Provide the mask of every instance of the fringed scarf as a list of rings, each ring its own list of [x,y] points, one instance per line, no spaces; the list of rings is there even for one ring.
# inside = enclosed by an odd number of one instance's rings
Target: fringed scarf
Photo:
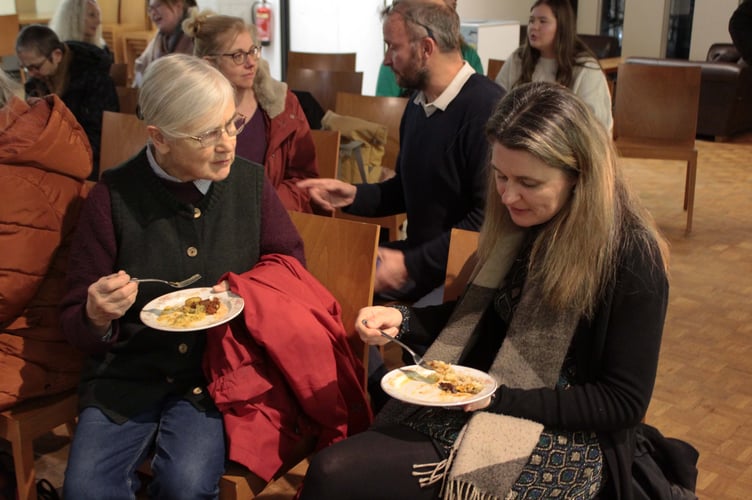
[[[443,479],[442,498],[450,500],[498,500],[506,498],[538,442],[543,425],[532,421],[479,410],[470,418],[457,439],[448,459],[436,464],[416,464],[414,474],[421,478],[421,484],[430,484]],[[529,278],[523,287],[522,294],[503,342],[489,371],[499,384],[512,388],[532,389],[555,386],[580,316],[573,311],[553,311],[541,302],[540,285]],[[519,252],[526,233],[522,231],[497,245],[491,257],[476,270],[471,282],[445,327],[426,353],[425,358],[457,363],[483,314],[492,302]],[[379,413],[376,423],[401,422],[420,408],[397,401],[390,401]]]

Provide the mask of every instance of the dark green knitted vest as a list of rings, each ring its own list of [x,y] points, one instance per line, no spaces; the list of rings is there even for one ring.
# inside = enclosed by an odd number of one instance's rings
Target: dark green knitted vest
[[[112,202],[112,218],[118,249],[115,269],[123,269],[135,277],[155,277],[170,280],[180,280],[199,272],[204,277],[193,286],[200,287],[212,286],[228,271],[243,273],[254,266],[260,255],[260,219],[264,174],[262,166],[237,157],[226,180],[213,183],[201,201],[194,205],[179,202],[153,173],[144,151],[121,167],[105,172],[104,181],[109,185]],[[99,358],[90,359],[83,377],[81,404],[98,406],[117,422],[126,419],[170,395],[185,397],[202,409],[212,404],[206,392],[201,365],[205,341],[205,332],[167,333],[148,328],[138,319],[141,308],[155,297],[173,291],[165,285],[142,283],[135,303],[120,321],[118,341],[108,353]]]

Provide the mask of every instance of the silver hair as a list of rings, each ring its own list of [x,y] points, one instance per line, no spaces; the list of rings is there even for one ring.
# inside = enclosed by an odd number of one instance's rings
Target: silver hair
[[[147,67],[139,94],[139,114],[147,125],[154,125],[168,136],[177,137],[201,132],[217,123],[217,117],[221,115],[229,104],[234,102],[234,89],[222,73],[207,61],[196,57],[183,54],[172,54],[158,59]]]

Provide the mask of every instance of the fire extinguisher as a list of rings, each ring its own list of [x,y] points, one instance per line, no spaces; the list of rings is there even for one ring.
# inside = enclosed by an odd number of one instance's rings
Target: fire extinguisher
[[[262,1],[257,1],[252,4],[252,20],[257,29],[257,36],[260,43],[264,46],[270,45],[272,38],[272,11],[270,6],[266,0],[260,0]]]

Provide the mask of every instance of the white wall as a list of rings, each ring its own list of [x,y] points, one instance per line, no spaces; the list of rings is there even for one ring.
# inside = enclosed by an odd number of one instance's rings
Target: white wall
[[[384,0],[329,0],[325,3],[308,0],[290,0],[290,50],[309,52],[330,52],[335,53],[356,52],[356,71],[363,71],[363,94],[374,96],[378,71],[383,59],[384,46],[381,26],[380,13],[384,6]]]
[[[666,0],[627,0],[625,4],[625,8],[622,47],[622,56],[627,57],[632,56],[665,57],[666,49],[666,35],[670,2]]]
[[[690,51],[690,60],[705,60],[709,48],[712,43],[732,42],[728,31],[728,23],[731,15],[738,5],[738,0],[695,0]]]
[[[13,0],[0,0],[0,15],[15,14],[16,10],[15,4]]]
[[[579,0],[578,4],[577,25],[577,33],[586,34],[600,34],[600,24],[601,0]]]

